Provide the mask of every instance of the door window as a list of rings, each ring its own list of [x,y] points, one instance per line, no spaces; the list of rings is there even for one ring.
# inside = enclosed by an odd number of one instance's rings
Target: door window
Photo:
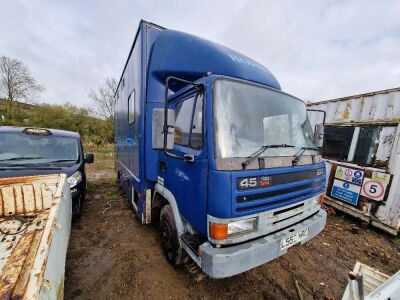
[[[176,117],[175,126],[174,143],[179,145],[188,146],[192,148],[199,149],[203,146],[203,134],[202,130],[203,124],[203,95],[201,94],[196,96],[193,96],[177,104],[175,108],[175,115]]]
[[[194,96],[179,103],[175,108],[175,115],[176,117],[175,126],[174,143],[180,145],[189,146],[189,139],[191,126],[192,112],[193,112]]]

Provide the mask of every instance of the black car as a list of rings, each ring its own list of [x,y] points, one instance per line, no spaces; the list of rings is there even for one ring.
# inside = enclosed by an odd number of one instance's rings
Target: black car
[[[86,191],[86,186],[85,163],[93,163],[94,159],[93,154],[84,155],[83,149],[79,134],[74,132],[53,129],[33,128],[28,128],[0,126],[0,178],[23,176],[31,176],[48,174],[63,173],[67,175],[67,180],[71,188],[72,202],[72,212],[73,218],[77,218],[81,213]]]

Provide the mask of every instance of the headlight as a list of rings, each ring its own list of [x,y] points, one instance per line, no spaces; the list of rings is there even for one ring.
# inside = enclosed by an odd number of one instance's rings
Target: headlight
[[[257,224],[257,218],[246,219],[242,220],[234,221],[227,223],[209,223],[209,233],[211,238],[215,240],[222,240],[226,239],[230,236],[239,234],[248,233],[256,230]]]
[[[68,184],[69,182],[70,188],[76,187],[75,186],[82,181],[82,173],[79,171],[76,172],[71,176],[67,178]]]
[[[250,218],[252,219],[248,219],[230,222],[228,224],[228,236],[233,235],[254,231],[256,230],[256,218]]]

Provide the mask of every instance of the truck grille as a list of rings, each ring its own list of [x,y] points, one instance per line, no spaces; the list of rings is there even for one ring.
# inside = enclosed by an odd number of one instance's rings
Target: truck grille
[[[252,212],[258,212],[270,210],[289,205],[308,199],[323,192],[325,187],[325,176],[321,176],[316,178],[295,182],[289,185],[285,184],[270,187],[268,191],[261,191],[257,193],[242,195],[236,197],[236,213],[242,214]]]

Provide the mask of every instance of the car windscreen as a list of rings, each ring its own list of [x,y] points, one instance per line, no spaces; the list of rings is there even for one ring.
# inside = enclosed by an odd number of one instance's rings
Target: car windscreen
[[[79,158],[79,141],[77,138],[61,136],[47,135],[38,135],[22,133],[0,133],[0,164],[24,164],[28,163],[30,164],[43,163],[77,161]]]

